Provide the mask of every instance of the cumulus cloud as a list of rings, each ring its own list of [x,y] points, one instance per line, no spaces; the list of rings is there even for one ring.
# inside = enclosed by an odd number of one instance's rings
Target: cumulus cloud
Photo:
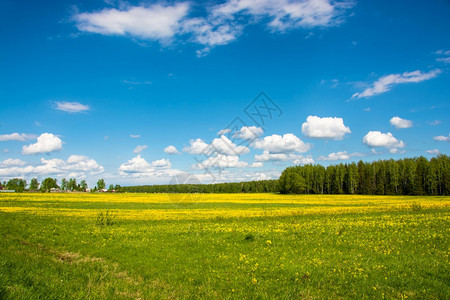
[[[10,134],[6,134],[0,135],[0,141],[24,141],[36,138],[36,136],[32,134],[28,134],[20,133],[22,134],[17,133],[14,133]]]
[[[391,74],[380,78],[376,81],[369,87],[364,90],[364,91],[353,94],[352,99],[357,99],[370,97],[391,90],[393,86],[400,84],[407,83],[416,83],[428,80],[437,76],[442,70],[436,69],[429,72],[423,72],[418,70],[411,72],[405,72],[401,74]]]
[[[3,161],[0,167],[0,176],[4,178],[31,176],[65,175],[71,177],[78,177],[83,176],[86,174],[96,175],[104,172],[104,168],[92,159],[82,155],[71,155],[66,161],[61,159],[53,159],[47,160],[41,157],[40,164],[35,166],[31,165],[24,165],[27,163],[17,160],[11,160],[4,165],[5,161]]]
[[[354,153],[349,153],[346,151],[339,151],[341,152],[331,153],[326,156],[320,156],[318,160],[324,161],[328,161],[347,160],[351,158],[351,157],[360,156],[364,156],[364,154],[356,152]]]
[[[232,168],[243,167],[248,165],[247,163],[239,160],[239,156],[237,155],[227,155],[219,154],[216,156],[211,156],[207,158],[207,159],[192,166],[195,169],[199,169],[220,168]]]
[[[179,153],[175,146],[171,145],[167,146],[164,150],[164,152],[171,155],[175,154],[179,154]]]
[[[204,45],[203,49],[197,51],[198,57],[206,54],[215,46],[224,45],[236,40],[240,36],[247,25],[262,22],[266,23],[271,32],[281,33],[290,29],[334,26],[342,22],[344,13],[354,5],[354,1],[310,0],[303,0],[299,1],[291,0],[260,0],[256,1],[240,0],[229,0],[219,4],[213,4],[206,7],[206,15],[201,17],[197,13],[194,17],[189,15],[193,8],[189,1],[170,4],[164,3],[138,6],[124,5],[120,9],[108,8],[95,12],[85,12],[76,14],[73,19],[79,31],[107,35],[128,36],[158,41],[164,44],[170,43],[174,38],[182,38],[197,44]]]
[[[435,136],[433,139],[436,141],[439,141],[450,142],[450,134],[447,136],[442,136],[444,135],[439,136]]]
[[[37,142],[23,147],[22,153],[25,155],[37,154],[40,153],[48,153],[61,150],[62,148],[62,143],[61,139],[54,135],[50,133],[43,133],[37,138]]]
[[[269,136],[264,137],[264,139],[259,139],[254,142],[254,148],[258,149],[262,149],[275,154],[282,153],[297,152],[302,153],[306,152],[310,149],[311,145],[307,143],[305,143],[293,134],[287,133],[282,136],[276,134]]]
[[[254,168],[258,168],[263,167],[263,163],[261,162],[254,162],[248,167]]]
[[[235,133],[234,136],[235,137],[245,140],[253,140],[261,136],[264,132],[264,131],[261,127],[251,126],[243,126],[240,130]]]
[[[1,162],[0,163],[0,167],[20,166],[22,166],[26,164],[25,162],[19,159],[15,159],[9,158],[10,159],[6,159]]]
[[[255,155],[255,161],[258,162],[266,162],[287,161],[291,161],[295,164],[311,164],[315,162],[311,156],[306,156],[306,157],[302,155],[293,153],[272,153],[267,150],[265,150],[262,154],[258,155]]]
[[[161,176],[165,177],[175,175],[181,171],[171,169],[172,165],[169,159],[162,159],[154,161],[149,163],[143,158],[139,154],[137,156],[120,165],[118,169],[119,174],[123,176],[134,177],[144,177]]]
[[[439,155],[440,153],[441,152],[437,149],[432,149],[434,150],[430,150],[424,151],[427,153],[433,155]]]
[[[199,139],[191,139],[189,143],[191,144],[183,149],[183,151],[188,153],[191,154],[201,154],[202,152],[206,150],[206,149],[209,145],[202,140],[203,139],[197,138]]]
[[[315,116],[308,116],[306,121],[302,125],[302,133],[307,136],[312,138],[331,139],[339,140],[343,138],[346,133],[351,133],[350,128],[345,126],[342,118],[332,117],[326,117],[322,118]]]
[[[170,5],[155,4],[150,6],[130,6],[122,10],[111,8],[104,9],[98,12],[86,13],[81,13],[74,16],[74,20],[78,29],[82,31],[107,35],[128,35],[151,40],[166,41],[179,32],[181,26],[180,21],[187,15],[189,8],[187,1]]]
[[[148,148],[148,146],[146,145],[138,145],[133,151],[134,154],[138,154],[142,152],[144,150]]]
[[[66,101],[58,102],[59,101],[55,102],[55,109],[66,112],[73,113],[78,113],[88,111],[90,110],[90,106],[88,105],[82,104],[78,102],[68,102]]]
[[[390,124],[398,129],[400,129],[409,128],[413,126],[413,122],[409,120],[400,118],[401,117],[396,116],[390,119]]]
[[[364,136],[363,141],[363,143],[370,147],[374,147],[395,148],[401,148],[405,147],[405,143],[402,141],[395,138],[390,132],[386,133],[383,133],[379,131],[370,131]]]
[[[234,143],[229,139],[223,135],[218,138],[213,139],[213,141],[209,144],[206,143],[201,139],[190,140],[190,146],[184,148],[183,151],[192,154],[202,154],[206,155],[211,156],[219,154],[226,155],[240,155],[248,153],[251,150],[245,146],[239,146]]]

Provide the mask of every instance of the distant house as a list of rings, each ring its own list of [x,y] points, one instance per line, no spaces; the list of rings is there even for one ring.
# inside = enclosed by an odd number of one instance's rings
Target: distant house
[[[109,191],[105,188],[103,189],[101,189],[100,192],[105,192]]]
[[[86,187],[85,192],[91,192],[91,189],[89,188],[87,188]]]
[[[61,192],[61,189],[57,188],[52,188],[51,187],[50,192],[57,192],[55,193]]]

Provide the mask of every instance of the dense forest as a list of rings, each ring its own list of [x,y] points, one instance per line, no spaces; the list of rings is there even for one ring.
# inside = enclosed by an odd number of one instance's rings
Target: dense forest
[[[155,185],[122,187],[122,191],[129,192],[172,193],[255,193],[274,192],[298,194],[355,194],[378,195],[450,195],[450,159],[446,154],[429,160],[424,157],[402,159],[398,160],[380,160],[372,162],[363,162],[334,165],[326,167],[319,165],[309,165],[288,167],[283,171],[279,180],[256,181],[235,183],[201,184]]]
[[[279,193],[312,194],[355,194],[378,195],[450,195],[450,158],[444,154],[430,160],[423,157],[394,160],[382,160],[371,162],[360,161],[356,163],[333,165],[326,167],[319,165],[296,166],[285,169],[279,179]]]

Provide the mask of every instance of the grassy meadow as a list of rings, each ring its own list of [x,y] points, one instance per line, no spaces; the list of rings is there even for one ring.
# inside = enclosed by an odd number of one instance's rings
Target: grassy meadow
[[[21,194],[0,194],[0,299],[53,299],[70,298],[165,299],[170,298],[265,299],[269,298],[294,299],[336,298],[373,299],[391,298],[402,299],[447,299],[450,293],[449,242],[449,197],[329,195],[223,194],[79,194],[73,193],[57,194],[25,193]]]

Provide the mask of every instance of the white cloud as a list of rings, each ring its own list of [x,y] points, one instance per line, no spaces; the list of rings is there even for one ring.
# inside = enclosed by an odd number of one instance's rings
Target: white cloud
[[[413,126],[413,122],[409,120],[400,118],[401,117],[396,116],[390,119],[390,124],[398,129],[409,128]]]
[[[439,50],[434,53],[440,57],[436,58],[437,61],[445,63],[450,63],[450,50]]]
[[[435,120],[431,122],[429,122],[430,125],[435,126],[440,125],[442,122],[439,120]]]
[[[442,136],[444,135],[439,136],[435,136],[433,139],[436,141],[439,141],[450,142],[450,134],[447,136]]]
[[[437,76],[442,70],[436,69],[426,73],[418,70],[411,72],[405,72],[401,74],[391,74],[380,78],[372,84],[372,86],[365,89],[364,91],[353,94],[352,99],[357,99],[370,97],[391,90],[394,85],[406,83],[417,83],[423,81],[428,80]]]
[[[258,168],[263,167],[263,163],[261,162],[254,162],[248,167],[254,168]]]
[[[190,41],[205,47],[197,52],[197,56],[205,56],[214,46],[227,44],[235,40],[240,36],[247,25],[259,22],[267,22],[268,28],[273,32],[284,32],[291,29],[335,26],[341,22],[344,12],[354,5],[353,1],[311,0],[296,1],[286,0],[228,0],[221,4],[207,6],[205,17],[188,16],[192,5],[188,2],[182,2],[171,4],[159,4],[135,6],[125,4],[121,9],[107,8],[97,12],[87,12],[76,14],[73,18],[77,28],[81,31],[107,35],[130,36],[150,40],[154,40],[167,44],[176,37],[181,38],[186,38]]]
[[[266,150],[260,155],[255,155],[255,161],[258,162],[262,162],[287,161],[291,161],[295,164],[310,164],[314,163],[314,161],[311,156],[306,156],[306,157],[302,155],[293,153],[271,153],[267,150]]]
[[[231,129],[224,129],[220,130],[217,134],[217,135],[221,136],[219,135],[224,135],[231,132]]]
[[[263,139],[256,140],[254,143],[254,148],[259,149],[263,149],[272,153],[282,153],[297,152],[302,153],[306,152],[310,149],[311,145],[307,143],[305,143],[293,134],[287,133],[282,136],[276,134],[269,136],[267,136]]]
[[[403,148],[405,145],[404,141],[398,140],[389,132],[387,133],[383,133],[379,131],[370,131],[364,136],[363,141],[363,143],[370,147],[374,147],[395,148]]]
[[[183,151],[192,154],[200,154],[204,151],[206,150],[206,149],[209,145],[202,140],[203,139],[197,138],[199,139],[191,139],[189,143],[191,144],[187,147],[183,148]]]
[[[180,30],[180,21],[187,15],[189,8],[189,4],[186,2],[169,5],[155,4],[147,7],[143,6],[130,6],[123,10],[112,8],[104,9],[98,12],[88,13],[81,13],[74,16],[74,20],[78,29],[82,31],[107,35],[127,35],[164,42],[175,36]]]
[[[146,145],[138,145],[133,151],[134,154],[138,154],[142,152],[144,150],[148,148],[148,146]]]
[[[164,152],[171,155],[175,154],[179,154],[179,153],[175,146],[171,145],[167,146],[164,150]]]
[[[31,176],[42,176],[57,175],[73,177],[80,177],[86,174],[96,175],[104,172],[104,168],[94,160],[82,155],[71,155],[66,161],[59,159],[53,159],[47,160],[41,157],[41,164],[36,166],[28,165],[27,166],[22,162],[15,161],[16,166],[10,165],[3,167],[3,163],[0,169],[0,176],[4,178]]]
[[[78,102],[68,102],[66,101],[58,102],[59,101],[55,102],[55,109],[71,113],[76,113],[88,111],[90,110],[90,106],[88,105],[82,104]]]
[[[22,153],[25,155],[28,155],[40,153],[47,153],[61,150],[62,148],[62,143],[61,139],[54,135],[50,133],[43,133],[37,138],[37,142],[23,147]]]
[[[24,141],[36,138],[36,136],[31,134],[26,134],[22,133],[22,134],[17,133],[14,133],[10,134],[6,134],[0,135],[0,141]]]
[[[136,177],[151,177],[158,176],[167,177],[175,175],[181,172],[177,170],[171,169],[172,165],[169,159],[162,159],[154,161],[149,163],[143,158],[139,154],[137,156],[120,165],[118,169],[119,174],[123,176]]]
[[[350,128],[345,126],[342,118],[332,117],[326,117],[322,118],[315,116],[308,116],[306,121],[302,125],[302,133],[307,136],[312,138],[331,139],[339,140],[343,138],[346,133],[351,133]]]
[[[433,155],[439,155],[440,153],[441,152],[437,149],[432,149],[434,150],[430,150],[424,151],[427,153]]]
[[[318,160],[324,161],[328,161],[347,160],[351,158],[351,157],[360,156],[364,156],[364,154],[356,152],[354,153],[349,153],[346,151],[339,151],[341,152],[331,153],[326,156],[320,156]]]
[[[235,137],[245,140],[253,140],[261,136],[264,132],[264,131],[261,127],[251,126],[243,126],[240,130],[235,133],[234,136]]]
[[[199,169],[220,168],[232,168],[243,167],[248,165],[247,163],[239,160],[239,156],[237,155],[227,155],[219,154],[216,156],[211,156],[209,157],[205,160],[201,162],[194,165],[193,166],[194,169]]]
[[[138,134],[134,135],[136,134],[130,134],[130,138],[139,138],[142,136]]]
[[[18,166],[22,166],[26,164],[25,162],[19,159],[14,159],[10,158],[8,159],[3,160],[5,161],[0,162],[0,167]]]
[[[205,143],[202,139],[190,140],[190,146],[184,148],[183,151],[187,152],[191,154],[202,154],[206,155],[211,156],[219,154],[226,155],[241,155],[250,152],[250,149],[244,146],[239,146],[234,143],[225,136],[223,135],[218,138],[213,139],[213,141],[209,144]]]
[[[240,14],[251,16],[256,21],[266,19],[270,20],[268,26],[274,31],[284,31],[288,29],[300,27],[309,28],[318,26],[323,27],[336,25],[340,20],[339,18],[345,10],[353,6],[353,2],[347,1],[311,0],[297,1],[283,0],[252,0],[229,0],[224,3],[215,7],[212,14],[221,19],[235,19]]]

